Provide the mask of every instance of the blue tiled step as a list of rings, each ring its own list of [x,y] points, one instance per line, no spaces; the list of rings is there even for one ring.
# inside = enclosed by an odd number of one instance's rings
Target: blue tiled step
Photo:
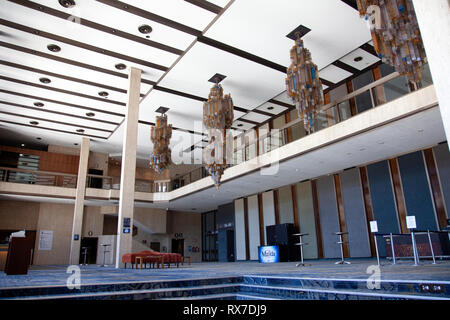
[[[450,298],[450,282],[446,281],[437,282],[423,281],[387,281],[381,280],[379,283],[379,289],[369,289],[367,280],[355,279],[328,279],[292,277],[258,276],[248,275],[243,277],[243,284],[250,285],[255,285],[296,288],[305,290],[308,289],[322,291],[326,290],[331,291],[348,291],[362,293],[375,294],[407,295],[435,298]],[[423,290],[427,288],[440,289],[434,292],[430,290]]]
[[[240,295],[249,294],[261,298],[272,298],[286,300],[450,300],[450,298],[433,297],[413,294],[401,294],[385,293],[377,291],[370,292],[366,292],[355,290],[341,290],[317,288],[318,289],[280,286],[258,285],[254,285],[242,284],[240,287]]]
[[[120,294],[126,292],[139,292],[155,290],[168,291],[172,289],[176,289],[197,288],[209,286],[219,285],[237,284],[242,282],[242,277],[222,277],[220,278],[192,279],[188,280],[154,281],[125,283],[103,284],[82,284],[80,289],[70,289],[66,286],[27,287],[21,288],[4,288],[0,289],[0,299],[5,299],[12,298],[16,299],[25,298],[37,298],[44,299],[47,295],[53,298],[71,296],[80,297],[91,296],[96,294],[100,297],[106,294]]]
[[[8,300],[53,300],[57,299],[70,300],[154,300],[168,298],[181,299],[191,297],[201,297],[206,295],[219,294],[224,294],[233,295],[239,291],[239,286],[235,284],[217,284],[219,285],[214,285],[191,287],[167,288],[140,290],[134,290],[111,292],[81,293],[73,294],[36,296],[28,297],[8,298]]]

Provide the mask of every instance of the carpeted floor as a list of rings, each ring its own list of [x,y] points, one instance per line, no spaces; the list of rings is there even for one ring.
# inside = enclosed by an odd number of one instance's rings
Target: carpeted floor
[[[368,267],[377,264],[376,259],[351,259],[352,265],[334,265],[335,260],[323,259],[304,261],[310,265],[303,267],[296,267],[296,262],[290,262],[271,264],[261,264],[253,261],[228,263],[207,262],[162,269],[116,269],[112,266],[100,267],[96,265],[80,266],[81,272],[81,284],[102,284],[124,282],[143,282],[188,279],[198,279],[250,275],[258,275],[284,277],[327,279],[368,279],[373,273],[366,271]],[[412,260],[402,260],[392,266],[391,261],[381,260],[381,280],[402,280],[450,282],[450,261],[438,261],[434,266],[429,260],[420,262],[420,266],[413,266]],[[59,266],[32,266],[27,275],[7,275],[0,271],[0,288],[17,287],[64,285],[71,273],[67,273],[67,266],[57,265]]]

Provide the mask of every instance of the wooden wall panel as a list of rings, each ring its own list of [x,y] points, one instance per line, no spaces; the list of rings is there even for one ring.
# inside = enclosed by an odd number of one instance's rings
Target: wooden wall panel
[[[395,199],[397,208],[398,218],[400,226],[401,233],[410,233],[406,226],[406,218],[407,214],[406,209],[404,196],[402,188],[401,178],[397,160],[396,158],[389,160],[389,163],[394,190]]]
[[[361,181],[363,192],[364,205],[365,207],[367,228],[370,233],[370,221],[375,221],[372,207],[372,203],[370,193],[368,177],[367,172],[367,168],[365,167],[360,167],[360,173]],[[375,240],[371,233],[369,236],[371,254],[372,256],[376,256]]]
[[[265,245],[265,233],[264,222],[263,203],[263,198],[262,194],[258,194],[258,204],[259,224],[260,245]]]
[[[274,192],[274,202],[275,220],[275,224],[280,224],[279,204],[279,194],[278,189],[275,189]]]
[[[313,198],[314,206],[315,223],[316,227],[317,244],[318,258],[322,258],[324,257],[323,248],[322,235],[320,219],[319,210],[318,196],[317,189],[317,182],[316,180],[312,180],[311,182]]]
[[[436,165],[432,148],[424,150],[424,155],[427,168],[427,171],[432,190],[433,198],[439,224],[439,228],[443,228],[443,227],[447,226],[447,218],[444,200],[440,184]]]
[[[344,209],[343,197],[342,196],[341,183],[339,174],[336,174],[332,177],[334,178],[334,182],[336,193],[336,198],[338,211],[339,221],[340,232],[347,232],[347,227]],[[348,257],[350,256],[349,251],[348,239],[348,235],[344,235],[343,237],[344,241],[343,247],[344,257]]]
[[[244,198],[244,215],[245,235],[245,250],[246,260],[249,260],[250,258],[250,249],[249,244],[250,246],[249,239],[249,228],[248,209],[248,198]]]

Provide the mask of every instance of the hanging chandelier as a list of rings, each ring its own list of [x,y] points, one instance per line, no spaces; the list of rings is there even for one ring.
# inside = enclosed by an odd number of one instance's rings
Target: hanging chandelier
[[[224,96],[222,87],[219,83],[219,79],[215,79],[215,84],[211,89],[208,99],[203,106],[203,123],[207,130],[209,142],[208,147],[205,148],[204,153],[205,168],[211,176],[217,189],[219,189],[221,177],[226,167],[226,130],[231,128],[232,122],[234,117],[233,110],[233,104],[231,96],[229,94]]]
[[[402,75],[406,75],[409,82],[415,85],[417,89],[420,85],[420,81],[422,76],[421,69],[426,62],[426,56],[414,8],[411,0],[357,0],[360,16],[371,22],[371,30],[374,47],[379,56],[384,62],[394,66],[396,70]]]
[[[290,52],[291,64],[287,70],[286,87],[288,96],[291,97],[299,113],[299,117],[303,119],[305,129],[309,134],[314,124],[314,120],[315,116],[319,111],[320,106],[322,106],[324,102],[322,84],[320,80],[317,66],[312,62],[310,51],[304,47],[303,41],[300,37],[300,33],[297,33],[295,43]]]
[[[150,165],[157,173],[161,174],[163,170],[168,168],[171,162],[171,151],[169,146],[172,133],[172,125],[168,125],[168,119],[166,114],[162,113],[161,116],[156,116],[156,125],[151,127],[151,131],[150,136],[153,143],[153,154],[150,160]]]

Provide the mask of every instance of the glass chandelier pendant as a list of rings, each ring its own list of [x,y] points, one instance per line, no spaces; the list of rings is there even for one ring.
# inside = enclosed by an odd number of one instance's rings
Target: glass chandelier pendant
[[[391,65],[402,75],[406,75],[409,82],[415,85],[417,89],[420,85],[420,81],[422,76],[421,69],[426,62],[426,56],[412,0],[357,0],[357,3],[360,15],[370,22],[372,37],[375,49],[382,61]]]
[[[204,153],[205,168],[211,176],[217,189],[219,189],[221,177],[226,167],[226,130],[231,128],[232,122],[234,117],[232,97],[229,94],[224,96],[222,86],[217,82],[211,89],[208,99],[203,106],[203,123],[207,130],[209,142],[208,146],[205,148]]]
[[[315,115],[319,112],[319,108],[323,105],[324,101],[322,86],[319,76],[317,65],[314,64],[311,58],[310,51],[304,47],[303,41],[298,34],[294,47],[290,50],[291,65],[287,70],[286,87],[288,96],[291,97],[293,102],[298,110],[300,118],[303,118],[305,130],[309,133],[311,133],[311,128],[313,128]]]
[[[156,125],[151,127],[151,131],[150,136],[153,143],[153,154],[150,160],[150,165],[157,173],[161,174],[164,169],[168,169],[171,162],[171,151],[169,147],[172,134],[172,125],[169,125],[167,115],[163,114],[156,117]]]

